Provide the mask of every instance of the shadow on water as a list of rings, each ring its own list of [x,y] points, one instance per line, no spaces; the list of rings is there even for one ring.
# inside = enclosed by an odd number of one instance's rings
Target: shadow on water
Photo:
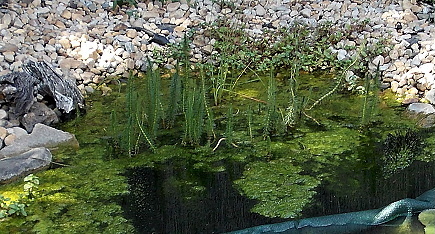
[[[240,164],[234,164],[230,171],[212,172],[194,171],[177,166],[173,163],[165,163],[154,168],[146,167],[130,168],[126,173],[131,192],[125,199],[126,203],[124,210],[127,216],[133,223],[138,233],[223,233],[260,225],[289,221],[291,219],[268,218],[250,211],[256,202],[241,195],[233,187],[233,180],[241,175],[244,167]],[[346,188],[339,190],[333,185],[323,185],[319,187],[310,207],[303,212],[303,217],[313,217],[380,208],[393,202],[407,197],[414,198],[426,191],[435,187],[435,180],[432,175],[435,170],[435,162],[429,163],[416,161],[409,167],[389,178],[377,177],[371,178],[357,172],[349,177],[361,177],[365,182],[356,189],[351,191]],[[331,227],[313,228],[314,233],[423,233],[423,227],[414,215],[410,223],[413,232],[398,232],[398,227],[404,222],[404,217],[400,217],[384,225],[367,228],[363,231],[353,232],[339,232]]]
[[[360,180],[365,181],[359,187],[354,189],[344,188],[339,189],[332,187],[335,185],[323,185],[318,188],[314,204],[310,209],[304,211],[304,216],[309,217],[328,215],[380,208],[385,206],[393,202],[406,198],[414,198],[431,189],[435,188],[435,179],[433,175],[435,168],[435,162],[426,162],[416,161],[407,168],[388,178],[384,178],[378,174],[371,178],[367,175],[363,175]],[[347,175],[351,177],[356,175]]]
[[[274,223],[284,221],[284,219],[265,217],[249,211],[256,202],[239,194],[232,186],[232,174],[241,174],[243,167],[239,164],[234,165],[231,174],[227,171],[219,172],[193,172],[194,176],[199,179],[200,183],[189,182],[190,170],[178,167],[171,163],[167,163],[156,168],[141,167],[128,170],[126,174],[130,188],[130,194],[125,198],[128,202],[124,208],[127,217],[132,220],[138,233],[221,233],[233,230],[241,229],[257,225]]]

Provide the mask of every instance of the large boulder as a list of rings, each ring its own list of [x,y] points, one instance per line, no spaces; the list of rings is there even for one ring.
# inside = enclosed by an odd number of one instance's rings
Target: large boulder
[[[0,159],[5,158],[13,157],[21,154],[30,150],[34,148],[42,147],[49,148],[55,148],[61,146],[67,146],[78,147],[79,143],[73,134],[66,132],[38,123],[34,127],[32,133],[17,138],[12,145],[9,145],[0,150]]]
[[[27,151],[17,156],[12,157],[4,158],[0,160],[0,184],[9,182],[19,177],[27,175],[34,172],[34,171],[43,169],[48,167],[52,160],[52,155],[50,151],[46,148],[40,147],[42,148],[34,148]]]

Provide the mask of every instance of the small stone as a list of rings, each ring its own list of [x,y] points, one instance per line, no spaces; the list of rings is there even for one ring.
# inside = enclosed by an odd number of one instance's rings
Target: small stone
[[[264,16],[266,13],[266,11],[263,6],[259,5],[258,5],[255,7],[255,11],[257,16]]]
[[[126,42],[132,40],[128,37],[123,35],[116,35],[114,39],[121,42]]]
[[[180,9],[185,11],[189,10],[189,5],[184,3],[185,4],[182,4],[180,5]]]
[[[90,93],[91,94],[95,92],[94,88],[93,88],[90,86],[85,86],[84,88],[86,92],[86,93]]]
[[[180,2],[172,2],[174,3],[169,3],[167,6],[167,11],[170,12],[176,11],[180,6],[181,5]]]
[[[3,140],[5,139],[8,134],[7,129],[3,127],[0,127],[0,139]]]
[[[17,45],[9,43],[6,43],[4,46],[0,47],[0,53],[7,52],[17,52],[19,49]]]
[[[399,54],[397,50],[394,49],[389,52],[389,56],[391,59],[392,60],[397,60],[399,56]]]
[[[207,45],[202,48],[204,51],[205,52],[208,54],[211,54],[213,51],[213,45],[209,45],[211,44]]]
[[[399,82],[395,81],[392,81],[391,84],[391,91],[395,93],[396,93],[398,88],[399,88]]]
[[[42,44],[38,43],[34,46],[35,51],[40,52],[45,50],[44,46]]]
[[[69,40],[65,38],[63,38],[59,40],[59,44],[65,49],[67,49],[71,48],[71,44]]]
[[[15,53],[13,52],[4,52],[3,54],[5,61],[9,62],[11,62],[9,63],[14,62],[15,59],[15,55],[14,57]]]
[[[419,68],[422,73],[431,73],[433,70],[435,65],[432,63],[428,63],[421,65]]]
[[[426,93],[424,98],[430,102],[430,103],[435,104],[435,89],[432,89]]]
[[[78,68],[82,66],[84,64],[80,61],[76,60],[73,58],[67,58],[60,61],[59,66],[60,68],[65,69]]]
[[[10,14],[4,14],[0,21],[1,23],[2,24],[8,26],[11,24],[12,20],[12,18]]]
[[[66,19],[71,19],[72,15],[72,14],[69,10],[65,10],[61,13],[61,17],[65,18]]]
[[[45,47],[45,51],[49,53],[51,53],[56,52],[56,48],[53,46],[49,44],[48,43]]]
[[[340,60],[340,61],[345,59],[347,54],[347,51],[343,49],[339,49],[341,50],[338,50],[337,55],[337,59]]]
[[[8,114],[5,110],[1,109],[0,110],[0,119],[6,119],[8,116]]]
[[[410,88],[407,92],[409,94],[414,95],[418,94],[418,89],[414,87]]]
[[[303,9],[300,13],[302,16],[306,18],[310,18],[311,16],[311,9],[304,8],[306,9]]]
[[[55,23],[56,26],[61,29],[65,29],[66,27],[66,25],[61,21],[57,20]]]
[[[185,28],[187,27],[182,26],[178,26],[174,28],[174,31],[177,32],[181,32],[187,29]]]
[[[134,38],[138,36],[138,32],[134,29],[128,29],[126,33],[126,36],[133,39]]]
[[[383,65],[385,60],[383,56],[382,55],[378,55],[380,56],[375,57],[372,62],[373,64],[377,66],[377,65],[381,66]]]

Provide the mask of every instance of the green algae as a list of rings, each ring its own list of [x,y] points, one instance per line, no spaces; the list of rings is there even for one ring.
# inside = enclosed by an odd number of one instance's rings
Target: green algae
[[[283,158],[266,162],[254,162],[247,165],[242,177],[234,182],[239,187],[243,194],[252,199],[259,201],[252,209],[253,212],[259,213],[265,216],[271,217],[294,218],[299,216],[304,207],[310,202],[312,197],[315,193],[314,188],[321,182],[317,179],[310,176],[301,174],[303,168],[293,165],[291,160]]]

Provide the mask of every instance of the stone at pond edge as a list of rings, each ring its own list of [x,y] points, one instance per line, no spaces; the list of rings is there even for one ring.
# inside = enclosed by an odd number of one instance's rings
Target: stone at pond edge
[[[429,101],[430,103],[435,104],[435,89],[432,89],[425,94],[425,99]]]
[[[417,125],[422,128],[427,128],[434,127],[435,125],[435,109],[431,104],[419,103],[411,103],[408,107],[406,112],[406,116],[412,119],[417,121]]]
[[[54,111],[46,106],[44,103],[36,102],[30,107],[29,112],[24,115],[21,119],[21,122],[27,131],[28,132],[32,132],[35,125],[35,124],[40,123],[47,125],[50,125],[58,123],[59,121],[58,117]]]
[[[413,103],[408,106],[407,111],[412,112],[414,112],[424,114],[430,114],[435,113],[435,109],[431,104],[421,103]]]
[[[49,166],[52,160],[52,155],[47,148],[34,148],[14,157],[6,158],[0,160],[0,184],[9,182],[14,179],[20,176],[24,176],[33,172],[37,170],[45,168]]]
[[[54,148],[60,146],[67,146],[78,147],[79,144],[74,135],[39,123],[35,125],[32,133],[28,135],[18,138],[14,142],[14,144],[7,146],[0,150],[0,159],[4,158],[13,157],[32,149],[33,148],[41,147]]]

